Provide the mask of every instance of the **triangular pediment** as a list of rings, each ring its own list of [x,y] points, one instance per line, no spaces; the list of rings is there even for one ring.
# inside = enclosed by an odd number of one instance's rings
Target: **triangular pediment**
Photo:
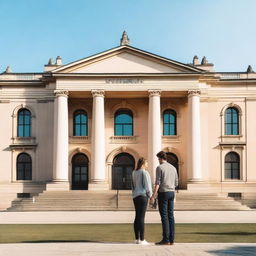
[[[130,46],[122,46],[115,48],[93,56],[82,59],[60,67],[51,72],[58,73],[85,73],[89,74],[106,73],[106,74],[111,73],[111,74],[116,73],[169,73],[201,73],[202,71],[194,67],[155,55],[138,49]]]

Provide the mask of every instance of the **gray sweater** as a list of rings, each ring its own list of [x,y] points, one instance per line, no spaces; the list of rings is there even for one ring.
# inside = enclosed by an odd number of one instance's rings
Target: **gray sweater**
[[[156,172],[156,179],[155,184],[158,185],[159,185],[159,192],[164,192],[175,191],[175,187],[179,186],[178,185],[178,177],[177,172],[175,167],[167,162],[164,162],[157,167]]]
[[[137,197],[138,196],[144,196],[151,197],[152,195],[152,185],[150,176],[148,172],[144,169],[139,169],[141,170],[134,170],[132,173],[132,194],[133,198]]]

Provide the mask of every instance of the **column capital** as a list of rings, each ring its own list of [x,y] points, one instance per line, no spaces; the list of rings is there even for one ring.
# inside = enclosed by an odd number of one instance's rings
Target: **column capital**
[[[62,90],[55,90],[54,93],[56,97],[57,97],[61,96],[68,97],[69,93],[68,91]]]
[[[188,90],[188,97],[195,96],[200,96],[201,92],[199,89],[190,89],[192,90]]]
[[[91,90],[92,96],[95,97],[104,97],[105,93],[105,91],[103,90]]]
[[[149,90],[148,89],[149,97],[156,96],[160,96],[161,94],[161,90]]]

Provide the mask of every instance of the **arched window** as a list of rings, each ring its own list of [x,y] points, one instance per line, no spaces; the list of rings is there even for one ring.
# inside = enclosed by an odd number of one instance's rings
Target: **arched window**
[[[239,133],[239,113],[237,109],[233,107],[230,107],[226,109],[225,114],[225,135],[238,135]]]
[[[26,153],[22,153],[18,155],[17,160],[16,171],[17,169],[17,180],[32,180],[32,161],[30,155]]]
[[[114,134],[116,136],[133,136],[133,115],[131,111],[127,110],[118,110],[115,114]]]
[[[87,113],[85,111],[81,110],[76,110],[73,117],[73,135],[76,136],[88,136],[88,120]]]
[[[176,112],[174,110],[168,109],[169,110],[165,110],[163,114],[163,134],[164,136],[173,135],[177,135],[176,120]]]
[[[234,152],[229,152],[225,157],[225,179],[240,179],[240,158],[238,154]]]
[[[31,112],[27,109],[23,108],[18,111],[18,123],[17,128],[18,128],[17,132],[17,136],[20,137],[30,137],[31,135]]]

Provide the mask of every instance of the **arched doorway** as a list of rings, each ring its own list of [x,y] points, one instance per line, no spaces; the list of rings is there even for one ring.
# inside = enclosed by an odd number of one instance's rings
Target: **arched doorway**
[[[82,153],[78,153],[74,155],[72,159],[72,190],[88,190],[88,163],[89,163],[88,159],[86,155]]]
[[[112,188],[116,190],[127,190],[131,189],[131,183],[132,171],[134,170],[135,166],[135,162],[134,157],[127,153],[120,153],[115,157],[113,161],[112,172]]]
[[[178,176],[179,174],[179,162],[178,157],[173,153],[169,152],[165,153],[167,154],[167,162],[171,164],[176,168]]]
[[[167,156],[167,162],[171,164],[176,168],[178,176],[179,178],[179,162],[178,158],[175,154],[170,152],[166,152]],[[179,183],[178,189],[180,188],[180,184]]]

